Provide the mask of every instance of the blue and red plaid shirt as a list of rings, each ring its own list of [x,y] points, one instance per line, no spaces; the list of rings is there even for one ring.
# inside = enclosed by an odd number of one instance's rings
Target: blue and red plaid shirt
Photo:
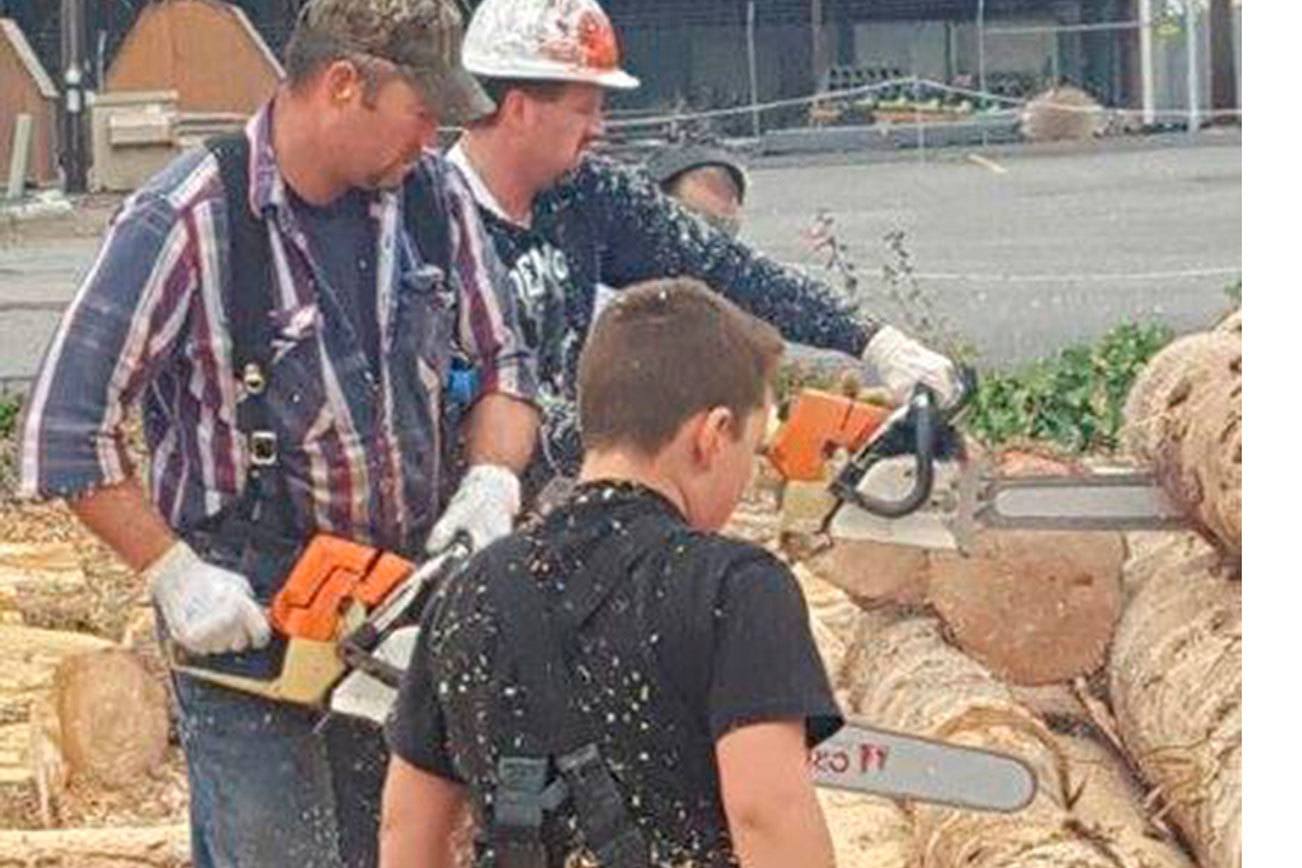
[[[440,405],[451,341],[479,368],[481,395],[494,391],[532,402],[536,388],[535,360],[519,336],[513,300],[462,175],[432,154],[413,171],[430,173],[448,230],[450,274],[423,259],[404,226],[400,193],[376,192],[369,208],[376,227],[375,304],[380,336],[380,366],[375,371],[294,214],[273,150],[270,102],[245,127],[250,144],[249,202],[228,203],[215,158],[203,148],[183,155],[125,202],[77,296],[62,317],[32,390],[22,427],[21,492],[30,497],[69,497],[126,480],[131,473],[123,448],[122,423],[130,404],[141,398],[150,459],[149,485],[154,502],[171,526],[184,532],[232,502],[244,489],[250,450],[235,421],[242,388],[232,370],[228,207],[249,207],[268,224],[274,288],[271,381],[268,397],[280,442],[280,462],[297,525],[401,549],[410,548],[438,515]]]

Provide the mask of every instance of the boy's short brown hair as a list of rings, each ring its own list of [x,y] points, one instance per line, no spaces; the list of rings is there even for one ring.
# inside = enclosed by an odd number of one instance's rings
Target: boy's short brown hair
[[[689,279],[669,279],[644,282],[619,293],[601,314],[580,357],[578,386],[580,425],[585,450],[630,446],[652,456],[671,441],[683,423],[697,413],[719,406],[728,407],[739,421],[736,436],[742,436],[741,424],[754,411],[763,407],[778,367],[784,344],[776,329],[746,313],[698,281]]]

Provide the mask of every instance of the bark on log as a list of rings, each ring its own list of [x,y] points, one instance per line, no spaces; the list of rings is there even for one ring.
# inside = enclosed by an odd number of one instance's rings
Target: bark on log
[[[921,735],[1005,752],[1021,758],[1035,771],[1040,787],[1030,806],[1012,815],[973,812],[937,805],[913,804],[919,864],[923,868],[1004,868],[1033,865],[1085,868],[1155,868],[1156,864],[1122,840],[1087,828],[1071,810],[1069,760],[1053,735],[1034,716],[1013,701],[1006,687],[977,663],[944,642],[937,620],[913,617],[865,638],[863,653],[856,656],[855,682],[860,686],[859,714],[877,724]]]
[[[169,715],[167,690],[133,652],[120,648],[109,648],[64,658],[54,675],[54,695],[58,714],[62,752],[72,773],[84,774],[104,787],[115,788],[130,785],[162,763],[168,746]]]
[[[188,824],[174,824],[160,827],[132,827],[31,831],[0,831],[0,868],[144,868],[183,868],[190,865]]]
[[[1241,688],[1242,670],[1241,585],[1226,578],[1227,569],[1216,552],[1186,534],[1152,550],[1127,567],[1127,592],[1130,598],[1118,628],[1111,655],[1110,692],[1121,736],[1136,767],[1158,788],[1173,821],[1182,829],[1203,868],[1237,868],[1241,863],[1241,751],[1242,729]]]
[[[1124,445],[1154,469],[1168,493],[1196,523],[1199,530],[1235,559],[1241,554],[1242,422],[1242,333],[1229,329],[1187,336],[1175,342],[1156,356],[1139,376],[1128,398],[1125,411],[1126,427],[1122,436]]]
[[[1134,779],[1121,758],[1105,744],[1091,738],[1059,736],[1059,740],[1068,758],[1070,791],[1073,802],[1073,812],[1084,826],[1097,834],[1122,843],[1130,851],[1143,856],[1141,864],[1169,868],[1195,868],[1194,862],[1175,840],[1165,834],[1144,811],[1141,783]]]

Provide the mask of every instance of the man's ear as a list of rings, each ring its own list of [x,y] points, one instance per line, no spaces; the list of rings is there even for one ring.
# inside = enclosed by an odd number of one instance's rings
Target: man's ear
[[[508,121],[517,128],[526,124],[530,119],[532,111],[531,102],[519,88],[508,88],[502,97],[498,109],[498,116]]]
[[[363,85],[358,68],[353,62],[345,59],[341,59],[332,62],[327,66],[323,74],[323,84],[332,105],[337,106],[345,105],[360,94]]]
[[[695,460],[702,469],[708,470],[735,435],[735,417],[728,407],[718,406],[698,415],[694,437],[693,450]]]

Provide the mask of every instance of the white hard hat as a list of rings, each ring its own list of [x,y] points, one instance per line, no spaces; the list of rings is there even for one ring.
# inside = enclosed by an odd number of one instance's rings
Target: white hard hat
[[[618,44],[611,21],[595,0],[483,0],[474,13],[466,30],[462,50],[462,65],[469,71],[482,77],[585,82],[615,89],[635,89],[640,81],[621,69]]]

